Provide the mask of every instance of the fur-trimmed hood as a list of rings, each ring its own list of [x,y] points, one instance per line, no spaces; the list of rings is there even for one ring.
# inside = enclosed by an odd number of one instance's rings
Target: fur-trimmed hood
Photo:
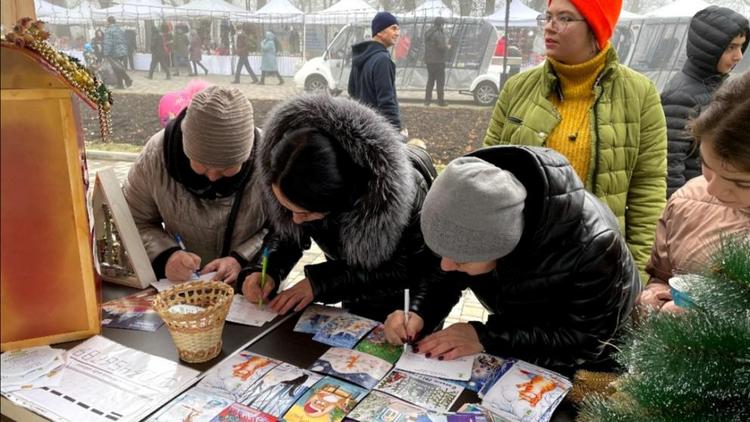
[[[325,95],[303,94],[292,98],[276,106],[271,112],[264,125],[264,135],[256,157],[261,179],[263,200],[270,220],[276,231],[299,242],[305,237],[304,227],[293,223],[291,213],[278,202],[271,189],[270,163],[271,152],[286,132],[307,127],[318,128],[334,137],[357,165],[368,173],[367,186],[364,193],[355,203],[351,210],[328,216],[329,224],[338,224],[341,259],[351,266],[359,266],[368,270],[375,268],[391,257],[400,241],[403,232],[410,220],[417,187],[413,168],[399,134],[386,119],[371,109],[347,98],[335,98]]]

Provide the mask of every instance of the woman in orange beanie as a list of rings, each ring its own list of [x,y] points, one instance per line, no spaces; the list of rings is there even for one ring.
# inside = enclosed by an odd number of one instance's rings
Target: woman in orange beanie
[[[653,243],[656,223],[665,204],[667,143],[665,119],[656,87],[646,77],[620,64],[616,53],[609,42],[621,10],[622,0],[548,0],[548,10],[537,19],[543,31],[547,58],[544,65],[511,77],[502,89],[484,140],[484,145],[513,144],[544,146],[560,151],[569,161],[587,188],[609,206],[617,218],[642,275]]]

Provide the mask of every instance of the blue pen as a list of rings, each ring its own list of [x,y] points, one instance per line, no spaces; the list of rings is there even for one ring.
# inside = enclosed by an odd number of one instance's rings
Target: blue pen
[[[181,236],[177,233],[175,233],[174,238],[175,236],[175,240],[182,251],[187,251],[187,249],[185,245]],[[193,279],[198,280],[196,279],[200,279],[200,277],[197,270],[193,272]]]

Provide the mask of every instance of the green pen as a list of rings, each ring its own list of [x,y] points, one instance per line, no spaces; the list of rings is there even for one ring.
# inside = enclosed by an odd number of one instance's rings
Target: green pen
[[[269,251],[268,247],[265,247],[263,251],[262,258],[262,262],[261,277],[260,281],[261,297],[259,302],[259,306],[263,306],[263,293],[265,285],[267,273],[267,267],[268,263]]]

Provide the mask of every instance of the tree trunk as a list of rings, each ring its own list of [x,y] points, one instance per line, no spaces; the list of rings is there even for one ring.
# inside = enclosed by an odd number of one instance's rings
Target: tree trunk
[[[494,0],[486,0],[484,13],[483,16],[488,16],[494,14],[496,6],[496,1]]]
[[[473,3],[472,0],[459,0],[459,5],[460,15],[463,16],[470,16],[472,11],[472,7]]]
[[[417,6],[416,1],[417,0],[403,0],[404,8],[407,11],[411,11],[415,10]]]

